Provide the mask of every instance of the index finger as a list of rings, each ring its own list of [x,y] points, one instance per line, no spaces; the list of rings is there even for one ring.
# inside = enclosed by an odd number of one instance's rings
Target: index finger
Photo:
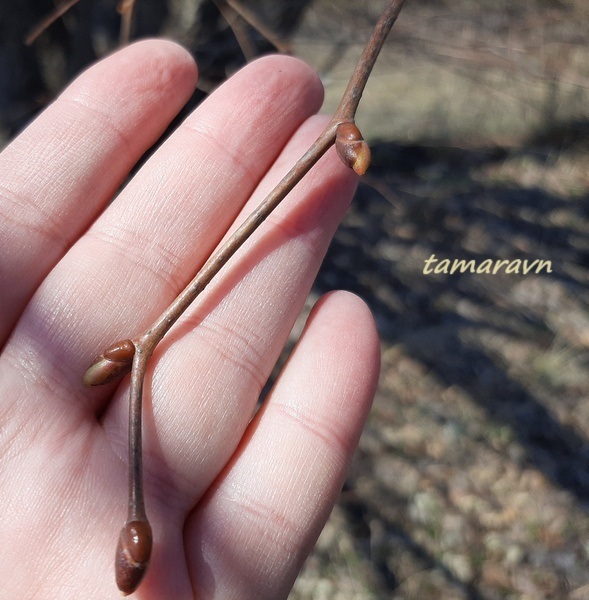
[[[27,302],[42,280],[104,207],[144,152],[156,141],[193,92],[197,78],[196,64],[187,52],[171,42],[151,41],[136,44],[109,57],[82,75],[0,155],[0,238],[2,245],[2,260],[0,269],[0,347],[4,343]]]

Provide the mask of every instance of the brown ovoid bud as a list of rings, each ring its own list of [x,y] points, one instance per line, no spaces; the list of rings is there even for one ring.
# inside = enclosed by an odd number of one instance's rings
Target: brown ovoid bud
[[[351,168],[359,175],[363,175],[369,167],[371,158],[370,148],[363,138],[357,126],[352,122],[345,122],[338,125],[336,133],[336,140],[335,144],[339,156],[345,165]]]
[[[131,340],[122,340],[105,349],[100,356],[98,356],[87,370],[83,379],[84,386],[95,386],[102,385],[121,378],[131,371],[132,363],[135,352],[135,346]]]
[[[115,575],[118,588],[125,596],[135,592],[146,572],[151,555],[152,545],[152,532],[148,521],[130,521],[125,524],[121,531],[116,551],[115,562]]]

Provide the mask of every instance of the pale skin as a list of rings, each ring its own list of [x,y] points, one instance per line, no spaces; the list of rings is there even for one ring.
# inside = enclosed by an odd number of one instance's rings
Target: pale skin
[[[115,544],[126,515],[128,379],[99,388],[83,388],[82,377],[91,360],[107,345],[142,332],[188,282],[207,257],[247,215],[320,133],[328,120],[313,115],[322,102],[319,78],[303,63],[288,57],[262,58],[236,75],[193,113],[110,203],[136,161],[156,140],[189,97],[197,81],[197,68],[186,52],[170,42],[148,40],[118,52],[84,73],[0,156],[0,335],[2,342],[0,370],[0,598],[120,599],[113,575]],[[327,294],[315,306],[297,346],[263,407],[252,420],[257,400],[308,293],[328,245],[351,200],[357,179],[331,149],[235,256],[158,346],[149,366],[144,389],[144,478],[146,507],[155,537],[150,569],[133,599],[284,599],[334,505],[373,398],[379,370],[378,338],[372,316],[362,300],[346,292]]]

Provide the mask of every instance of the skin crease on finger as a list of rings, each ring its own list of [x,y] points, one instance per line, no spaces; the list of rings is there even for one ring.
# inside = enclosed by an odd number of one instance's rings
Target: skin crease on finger
[[[13,564],[20,565],[4,578],[0,592],[8,597],[23,597],[17,580],[26,581],[30,587],[25,597],[63,598],[76,597],[83,591],[86,598],[118,597],[104,590],[113,589],[112,564],[113,545],[123,517],[122,513],[125,495],[125,466],[118,452],[113,452],[112,440],[105,439],[105,432],[89,420],[87,399],[91,397],[90,393],[79,388],[81,373],[101,344],[118,339],[122,330],[133,334],[159,310],[157,303],[164,304],[173,292],[170,288],[181,286],[189,275],[183,271],[165,281],[156,271],[161,265],[161,249],[167,242],[164,237],[149,248],[153,254],[142,257],[153,262],[144,270],[145,279],[137,278],[137,264],[125,263],[125,272],[109,261],[113,256],[102,253],[102,266],[98,265],[101,255],[97,248],[82,244],[75,246],[49,276],[22,319],[17,332],[11,340],[3,361],[5,378],[1,377],[4,398],[0,416],[1,422],[10,422],[9,431],[3,430],[1,441],[4,458],[10,454],[14,459],[0,463],[3,485],[0,495],[3,505],[9,510],[0,520],[13,533],[5,538]],[[69,223],[75,227],[67,234],[73,237],[80,235],[123,178],[125,169],[130,167],[133,156],[138,157],[142,149],[162,129],[164,117],[156,116],[156,106],[168,92],[162,88],[159,97],[151,101],[151,114],[157,123],[148,125],[139,106],[128,99],[126,119],[118,123],[118,127],[128,127],[125,135],[113,135],[108,142],[102,136],[99,122],[94,125],[100,130],[94,132],[101,143],[90,152],[88,144],[92,137],[84,137],[87,147],[76,153],[67,153],[61,160],[73,160],[79,156],[80,164],[71,170],[57,171],[64,186],[61,210],[56,209],[59,188],[47,173],[44,184],[41,175],[28,172],[23,175],[25,197],[44,189],[48,210],[52,210],[49,222],[55,224],[62,220],[55,231],[64,230]],[[163,198],[161,204],[155,206],[151,195],[143,208],[139,204],[147,192],[154,194],[152,184],[145,183],[136,187],[132,184],[110,209],[105,218],[118,223],[122,217],[133,223],[142,215],[148,216],[147,231],[155,231],[154,235],[174,237],[178,245],[177,260],[169,262],[169,269],[184,270],[188,264],[192,270],[202,261],[199,256],[210,251],[219,240],[241,207],[238,202],[224,217],[225,221],[204,245],[195,233],[194,226],[197,219],[204,223],[201,227],[210,227],[226,207],[219,202],[213,204],[208,217],[191,215],[193,220],[186,223],[179,218],[171,225],[169,220],[164,228],[162,216],[170,212],[170,206],[181,215],[191,200],[187,191],[182,192],[177,188],[160,188]],[[186,576],[181,529],[185,514],[170,515],[169,509],[156,516],[155,522],[159,533],[159,554],[154,558],[153,571],[146,580],[145,597],[169,597],[170,590],[176,590],[178,598],[186,597],[186,580],[183,585],[176,581],[179,574]],[[328,457],[325,463],[317,463],[317,472],[305,474],[306,485],[315,477],[320,479],[319,468],[324,468],[330,476],[327,481],[316,483],[321,487],[329,487],[329,492],[317,496],[321,501],[317,514],[309,522],[310,514],[302,518],[304,531],[300,532],[299,546],[295,549],[282,545],[283,552],[289,551],[297,559],[285,566],[284,582],[291,579],[303,553],[307,551],[329,509],[341,480],[343,469],[352,448],[336,451],[332,466]],[[308,75],[303,76],[300,66],[296,68],[293,59],[271,59],[276,61],[274,71],[280,63],[284,72],[280,77],[276,74],[275,87],[285,77],[292,76],[291,82],[306,82],[300,91],[302,97],[290,106],[289,130],[282,132],[283,142],[269,155],[253,157],[267,165],[262,171],[266,170],[274,160],[281,147],[307,115],[301,106],[313,95],[317,96]],[[356,439],[366,411],[368,392],[355,396],[350,391],[351,381],[335,368],[346,385],[338,390],[338,396],[353,398],[363,410],[347,414],[344,404],[338,409],[345,422],[351,425],[348,434],[351,441]],[[29,283],[32,290],[59,253],[64,251],[71,243],[61,234],[44,236],[38,243],[52,248],[53,258],[48,258]],[[314,263],[301,280],[302,286],[310,286],[313,273],[343,210],[342,206],[331,214],[332,221],[322,234],[321,250],[313,258]],[[296,302],[289,304],[288,315],[277,313],[270,329],[282,328],[277,338],[285,337],[294,317],[296,306],[301,304],[305,294],[299,289]],[[35,131],[34,126],[19,143],[16,154],[9,155],[8,163],[0,162],[0,166],[12,165],[34,139],[49,134],[53,135],[51,128],[45,130],[40,120]],[[220,309],[234,311],[241,306],[241,319],[248,316],[247,304],[243,305],[239,295],[247,292],[248,279],[243,279],[233,302],[219,304]],[[351,355],[360,371],[369,372],[357,356],[357,346],[348,350],[334,346],[331,351],[334,357],[340,356],[345,364],[351,364]],[[120,423],[117,434],[122,440],[126,420],[123,416],[126,394],[122,392],[117,395],[116,412],[110,416]],[[164,420],[169,417],[174,407],[172,402],[163,398],[158,386],[162,382],[154,380],[154,389],[159,395],[153,410],[160,410]],[[37,546],[44,551],[42,555],[23,562],[18,556],[30,556],[25,550],[27,540],[36,540],[38,530],[44,533]],[[186,446],[173,450],[192,456],[181,469],[178,458],[172,459],[176,464],[169,465],[172,471],[193,468],[198,464],[194,449],[187,451]],[[191,432],[185,422],[182,436],[177,431],[183,424],[177,419],[168,438],[175,437],[174,443],[182,446]],[[124,280],[127,286],[124,290],[124,298],[130,299],[128,304],[109,298],[108,291]],[[202,533],[190,534],[190,527],[185,534],[185,543],[190,547],[194,557],[198,555],[196,539],[206,540]],[[271,268],[248,280],[254,289],[272,281],[268,276],[274,272]],[[85,179],[89,161],[101,166],[90,173],[89,181],[97,181],[95,190],[86,183],[78,190],[75,183]],[[139,58],[123,53],[133,51],[133,46],[121,54],[119,69],[131,68]],[[220,524],[213,493],[208,500],[209,516],[216,516],[209,524],[214,529]],[[292,485],[305,497],[314,498],[315,494],[300,489],[301,482],[292,477],[292,472],[298,473],[296,465],[290,465]],[[265,372],[269,369],[280,346],[277,342],[271,351],[265,350]],[[221,180],[224,170],[222,165],[235,165],[233,158],[207,172]],[[93,85],[110,81],[113,75],[103,67],[103,71],[92,76],[97,78]],[[19,507],[8,493],[9,485],[27,500]],[[343,318],[353,332],[356,326],[349,324],[360,309],[357,304]],[[188,68],[185,57],[180,60],[176,55],[177,68],[194,76],[194,68]],[[105,165],[114,165],[114,172],[108,175],[108,181],[100,181],[99,176]],[[172,157],[179,151],[169,146],[169,156],[161,163],[164,169],[173,165]],[[102,407],[109,399],[112,389],[93,394],[104,399],[93,406]],[[204,119],[198,127],[199,131],[213,132],[216,126]],[[264,172],[260,172],[248,185],[250,189],[244,195],[242,204]],[[217,460],[216,465],[209,470],[209,480],[229,456]],[[24,193],[15,178],[11,183],[11,194]],[[274,133],[268,127],[275,121],[269,120],[264,135],[277,137],[280,133],[279,127]],[[149,131],[135,139],[133,127],[147,127]],[[80,117],[82,123],[92,119],[93,111],[83,110]],[[38,156],[57,165],[61,164],[57,157],[49,157],[45,151]],[[336,195],[346,188],[349,195],[351,186],[340,182],[340,187],[330,192]],[[333,186],[340,176],[331,173],[324,184]],[[183,153],[181,161],[201,165],[189,154]],[[43,475],[43,481],[31,488],[30,477]],[[269,449],[261,443],[259,457],[270,456]],[[98,262],[89,269],[87,260],[90,251]],[[144,72],[137,75],[137,82],[143,77],[154,77],[143,65]],[[157,302],[145,301],[145,290],[158,298]],[[333,158],[326,158],[322,167],[324,175],[329,173],[328,165]],[[316,173],[315,188],[320,187],[323,178],[320,171]],[[238,573],[235,578],[228,577],[228,587],[241,579]],[[8,267],[23,273],[22,266],[15,262]],[[249,263],[245,259],[233,269],[245,268]],[[280,473],[272,472],[271,482],[275,485]],[[326,191],[316,196],[326,201],[330,194]],[[160,439],[166,440],[165,426],[159,431]],[[42,253],[40,249],[33,248],[30,258]],[[120,155],[126,157],[121,164],[112,159]],[[27,229],[29,237],[36,231],[34,224]],[[108,103],[107,93],[99,98],[99,102]],[[195,355],[193,350],[184,353],[193,361]],[[194,524],[198,529],[203,523],[195,516]],[[192,180],[187,187],[194,192],[196,182]],[[365,377],[359,387],[370,388]],[[54,127],[58,108],[53,107],[53,122]],[[180,358],[171,351],[171,360],[178,362]],[[374,362],[374,351],[370,351],[367,360]],[[287,252],[281,260],[283,265],[288,265]],[[84,564],[82,570],[75,568],[80,559]],[[187,177],[185,169],[178,172],[180,178]],[[361,326],[366,328],[368,321],[364,315]],[[225,514],[225,524],[232,513],[229,509]],[[194,363],[189,368],[184,357],[184,369],[194,369]],[[207,371],[205,379],[215,376],[212,371]],[[21,304],[26,300],[21,290],[19,297]],[[213,409],[205,404],[195,410]],[[261,150],[266,152],[269,144],[261,144]],[[177,231],[166,233],[168,227],[176,227]],[[325,423],[328,417],[326,412],[319,422]],[[81,196],[87,204],[83,209],[80,205]],[[326,369],[322,376],[329,378],[330,369]],[[148,460],[158,453],[157,449],[148,455]],[[283,87],[282,96],[287,95],[289,88]],[[287,235],[291,236],[298,230],[291,228]],[[267,307],[281,299],[279,294]],[[245,444],[239,456],[246,456]],[[168,390],[167,396],[170,400],[175,395]],[[135,231],[129,239],[139,239]],[[12,443],[23,432],[27,433],[16,442]],[[235,483],[246,475],[236,475]],[[75,540],[72,546],[67,544],[67,539]],[[281,256],[277,251],[270,261]],[[159,300],[160,290],[167,293]],[[130,149],[130,138],[136,145]],[[225,393],[231,399],[231,388]],[[156,176],[164,171],[155,169]],[[315,218],[322,219],[320,210]],[[109,129],[121,133],[115,126]],[[247,423],[242,421],[237,431]],[[88,548],[87,540],[92,540],[92,545]],[[270,565],[260,565],[262,571]],[[23,230],[14,235],[24,236]],[[78,132],[85,130],[77,124]],[[44,498],[52,498],[48,505]],[[242,525],[242,533],[249,535]],[[76,557],[78,561],[71,562],[71,557]],[[230,387],[234,388],[237,382],[233,381]],[[199,395],[194,391],[192,400]],[[134,260],[142,259],[140,253]],[[169,551],[164,558],[163,550]],[[278,220],[274,227],[280,228]],[[197,569],[203,571],[202,563]],[[370,379],[375,379],[373,370]],[[152,441],[157,441],[152,432]],[[327,348],[322,351],[330,355]],[[165,593],[158,595],[157,589]],[[120,215],[115,212],[121,207]],[[171,85],[173,79],[164,85]],[[215,151],[210,148],[211,157]],[[110,281],[113,272],[116,277]],[[288,75],[297,70],[296,75]],[[274,445],[281,440],[273,440]],[[153,214],[153,209],[160,214]]]

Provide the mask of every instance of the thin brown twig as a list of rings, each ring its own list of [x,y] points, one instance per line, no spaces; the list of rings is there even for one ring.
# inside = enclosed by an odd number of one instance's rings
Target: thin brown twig
[[[34,27],[30,33],[26,37],[24,43],[29,46],[51,25],[80,0],[67,0],[55,8],[50,14]]]
[[[239,13],[224,0],[213,0],[214,3],[224,19],[231,29],[244,56],[247,62],[251,61],[256,55],[256,51],[251,41],[248,36],[243,20],[240,17]]]
[[[121,26],[119,40],[120,46],[128,45],[131,35],[133,17],[136,0],[121,0],[121,1],[118,7],[118,11],[121,15]]]
[[[363,92],[373,67],[391,28],[396,20],[405,1],[398,2],[392,1],[382,14],[373,31],[370,41],[365,47],[343,95],[335,114],[353,120],[355,114]]]
[[[218,251],[211,256],[194,278],[169,306],[143,334],[133,339],[117,343],[104,351],[89,368],[84,378],[85,385],[100,385],[122,376],[131,371],[131,381],[129,415],[129,495],[128,518],[119,538],[116,563],[117,584],[125,594],[133,592],[139,585],[148,565],[151,551],[151,532],[144,507],[142,464],[142,402],[143,384],[148,362],[156,347],[168,331],[222,268],[330,147],[335,144],[342,161],[362,175],[370,161],[370,150],[354,124],[355,113],[370,73],[383,44],[403,5],[406,0],[392,0],[383,12],[362,54],[334,116],[314,143],[263,201],[233,234]]]
[[[214,0],[218,6],[220,2],[226,4],[234,11],[245,21],[272,44],[279,53],[290,54],[291,50],[290,45],[286,44],[269,28],[260,21],[257,16],[236,0]]]
[[[34,43],[37,38],[49,27],[75,5],[80,0],[65,0],[62,4],[58,5],[52,12],[33,28],[29,34],[25,38],[24,43],[28,46]],[[118,10],[121,15],[120,46],[123,46],[129,43],[132,26],[132,21],[136,0],[121,0]]]

